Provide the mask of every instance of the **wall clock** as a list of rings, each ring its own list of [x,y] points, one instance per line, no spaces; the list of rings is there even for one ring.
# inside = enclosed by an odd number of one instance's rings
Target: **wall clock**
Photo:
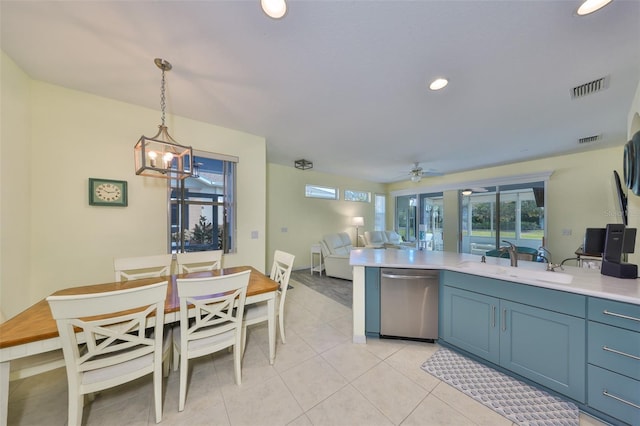
[[[127,181],[93,178],[89,178],[89,204],[95,206],[117,206],[122,207],[127,206]]]

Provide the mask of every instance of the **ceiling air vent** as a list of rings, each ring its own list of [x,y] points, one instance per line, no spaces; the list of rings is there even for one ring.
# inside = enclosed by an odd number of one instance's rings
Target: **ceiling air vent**
[[[590,136],[578,139],[578,143],[581,144],[590,143],[595,142],[601,139],[602,139],[602,135],[592,135],[594,136]]]
[[[571,95],[572,99],[583,97],[603,90],[608,87],[608,82],[609,78],[607,76],[592,81],[575,87],[571,89]]]

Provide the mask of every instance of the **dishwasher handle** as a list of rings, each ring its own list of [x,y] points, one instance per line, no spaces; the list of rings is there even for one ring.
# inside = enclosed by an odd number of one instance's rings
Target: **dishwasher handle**
[[[414,275],[392,274],[383,272],[382,274],[381,274],[383,278],[398,279],[418,280],[429,279],[438,279],[438,275],[432,275],[434,274],[426,275]]]

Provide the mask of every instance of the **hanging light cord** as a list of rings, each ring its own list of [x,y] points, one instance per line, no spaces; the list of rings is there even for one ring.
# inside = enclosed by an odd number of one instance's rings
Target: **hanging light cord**
[[[162,70],[161,89],[161,98],[160,103],[162,115],[161,116],[161,123],[164,128],[165,124],[165,109],[166,105],[165,88],[165,70],[163,66]]]

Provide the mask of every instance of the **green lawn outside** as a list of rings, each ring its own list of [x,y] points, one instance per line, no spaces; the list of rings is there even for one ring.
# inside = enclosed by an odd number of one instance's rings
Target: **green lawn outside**
[[[521,239],[525,239],[542,240],[544,234],[544,230],[533,230],[535,231],[521,232]],[[489,237],[487,238],[495,237],[495,232],[488,230],[474,230],[470,236],[473,237]],[[515,238],[515,231],[507,232],[504,231],[500,233],[502,238]]]

